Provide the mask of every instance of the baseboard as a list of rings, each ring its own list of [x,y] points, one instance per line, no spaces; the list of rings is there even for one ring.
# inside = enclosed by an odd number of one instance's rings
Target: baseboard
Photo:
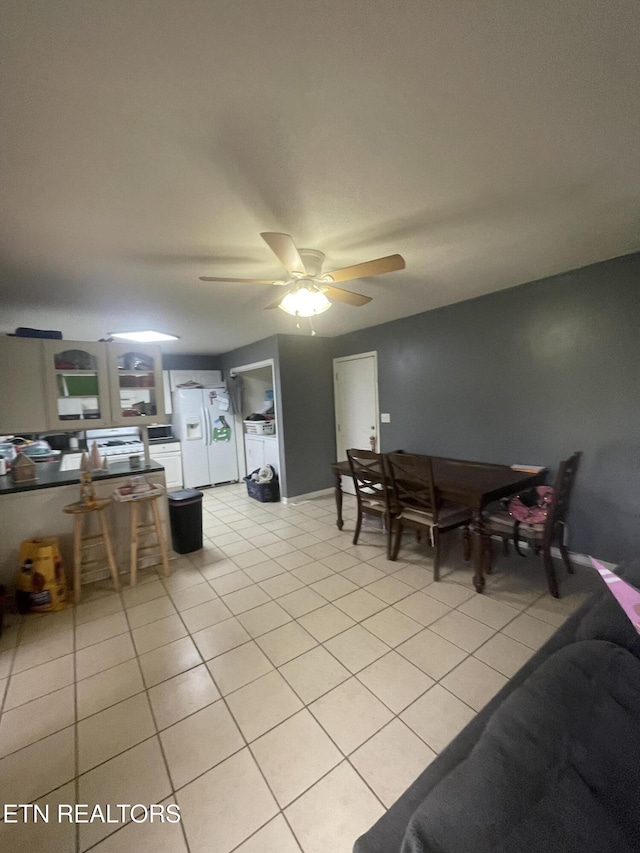
[[[329,495],[334,494],[334,488],[329,488],[321,490],[291,497],[281,497],[281,502],[285,504],[297,505],[297,504],[305,502],[312,499]]]
[[[593,569],[590,556],[585,554],[569,551],[570,557],[573,562],[579,565],[583,565]],[[606,568],[612,571],[616,570],[617,564],[608,562],[600,559],[598,561]],[[558,547],[551,547],[551,554],[554,559],[562,560],[562,556]],[[519,547],[522,549],[530,550],[529,542],[523,539],[519,539]],[[491,537],[501,543],[502,537],[496,536]]]

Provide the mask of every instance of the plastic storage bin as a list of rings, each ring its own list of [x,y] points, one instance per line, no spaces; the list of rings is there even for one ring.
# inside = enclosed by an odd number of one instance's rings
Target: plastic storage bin
[[[171,531],[172,547],[175,552],[182,554],[189,553],[201,549],[203,545],[202,518],[202,492],[194,489],[185,489],[168,493],[169,515]]]

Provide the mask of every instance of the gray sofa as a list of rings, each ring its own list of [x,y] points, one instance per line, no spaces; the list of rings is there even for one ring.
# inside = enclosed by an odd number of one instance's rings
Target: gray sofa
[[[550,853],[623,853],[640,850],[640,637],[604,586],[568,620],[418,778],[378,822],[354,844],[354,853]],[[619,567],[619,574],[640,588],[640,560]]]

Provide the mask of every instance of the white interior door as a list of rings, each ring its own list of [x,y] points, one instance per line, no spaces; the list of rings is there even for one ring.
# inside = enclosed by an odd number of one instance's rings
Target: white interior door
[[[337,461],[347,460],[346,451],[350,448],[379,450],[378,429],[379,420],[378,403],[377,357],[375,352],[361,354],[344,358],[334,359],[334,390],[336,421]],[[343,490],[353,493],[353,485],[350,479],[343,477]]]

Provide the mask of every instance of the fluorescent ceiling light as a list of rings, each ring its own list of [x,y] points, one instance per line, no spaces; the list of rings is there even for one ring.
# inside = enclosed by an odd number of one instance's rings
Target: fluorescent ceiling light
[[[178,336],[152,330],[142,330],[138,331],[113,333],[109,333],[110,337],[142,343],[158,342],[179,339]]]
[[[322,313],[331,307],[331,303],[322,291],[313,285],[309,284],[297,288],[286,294],[278,306],[282,310],[294,316],[309,317]]]

